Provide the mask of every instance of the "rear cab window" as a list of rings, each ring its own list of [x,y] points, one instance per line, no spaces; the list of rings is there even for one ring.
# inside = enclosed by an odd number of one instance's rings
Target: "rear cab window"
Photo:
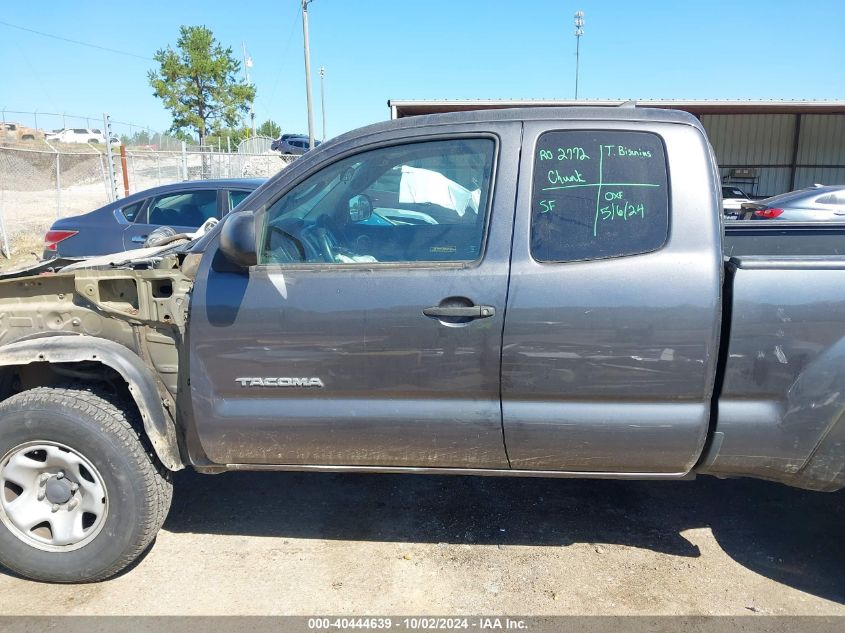
[[[668,239],[669,217],[668,173],[663,143],[657,135],[645,132],[572,130],[546,132],[539,137],[535,150],[532,198],[531,255],[538,262],[563,262],[600,259],[647,253],[660,249]]]

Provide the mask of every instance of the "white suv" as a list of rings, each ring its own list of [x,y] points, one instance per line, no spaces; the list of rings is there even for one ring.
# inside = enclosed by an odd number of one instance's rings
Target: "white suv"
[[[72,143],[81,144],[94,143],[105,144],[105,138],[100,130],[95,130],[80,128],[67,128],[47,135],[46,140],[64,143]]]

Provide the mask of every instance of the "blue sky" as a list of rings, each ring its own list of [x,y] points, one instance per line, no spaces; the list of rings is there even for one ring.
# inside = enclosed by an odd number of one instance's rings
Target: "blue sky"
[[[772,0],[699,1],[441,0],[314,0],[309,6],[316,131],[320,132],[318,67],[325,65],[328,136],[388,117],[387,99],[482,98],[572,98],[574,82],[573,12],[585,10],[585,34],[581,42],[580,98],[702,98],[845,99],[845,47],[842,39],[845,5],[841,0],[811,0],[801,3]],[[7,2],[0,21],[140,55],[141,59],[44,37],[0,24],[0,107],[17,110],[93,115],[108,111],[114,119],[162,130],[170,126],[170,117],[150,91],[146,77],[155,50],[177,40],[179,25],[204,24],[240,57],[244,40],[254,61],[252,78],[257,87],[256,119],[274,119],[287,131],[307,130],[299,0],[253,0],[249,2],[171,1],[121,2]],[[42,116],[40,127],[60,127]],[[31,124],[31,117],[7,116]]]

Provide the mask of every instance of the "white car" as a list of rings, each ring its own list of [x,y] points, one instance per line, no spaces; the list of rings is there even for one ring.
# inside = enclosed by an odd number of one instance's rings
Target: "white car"
[[[94,143],[105,144],[105,138],[100,130],[95,130],[80,128],[67,128],[47,135],[46,140],[64,143],[70,143],[83,144]]]
[[[742,204],[752,202],[748,195],[740,189],[736,187],[723,185],[722,188],[723,208],[723,212],[725,216],[733,218],[738,218],[741,212]]]

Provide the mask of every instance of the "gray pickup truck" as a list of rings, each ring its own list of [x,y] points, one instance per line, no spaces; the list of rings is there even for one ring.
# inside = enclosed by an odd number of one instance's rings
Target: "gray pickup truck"
[[[720,188],[713,154],[700,122],[686,113],[634,108],[548,109],[471,112],[391,121],[345,134],[309,153],[254,192],[215,229],[195,241],[82,262],[52,261],[4,277],[0,295],[0,563],[29,578],[62,582],[101,580],[123,569],[148,546],[166,517],[171,497],[171,472],[189,466],[204,473],[244,470],[360,471],[523,476],[679,479],[701,474],[763,478],[814,490],[834,491],[845,485],[845,258],[759,253],[767,242],[755,238],[755,254],[743,257],[740,242],[724,257]]]

